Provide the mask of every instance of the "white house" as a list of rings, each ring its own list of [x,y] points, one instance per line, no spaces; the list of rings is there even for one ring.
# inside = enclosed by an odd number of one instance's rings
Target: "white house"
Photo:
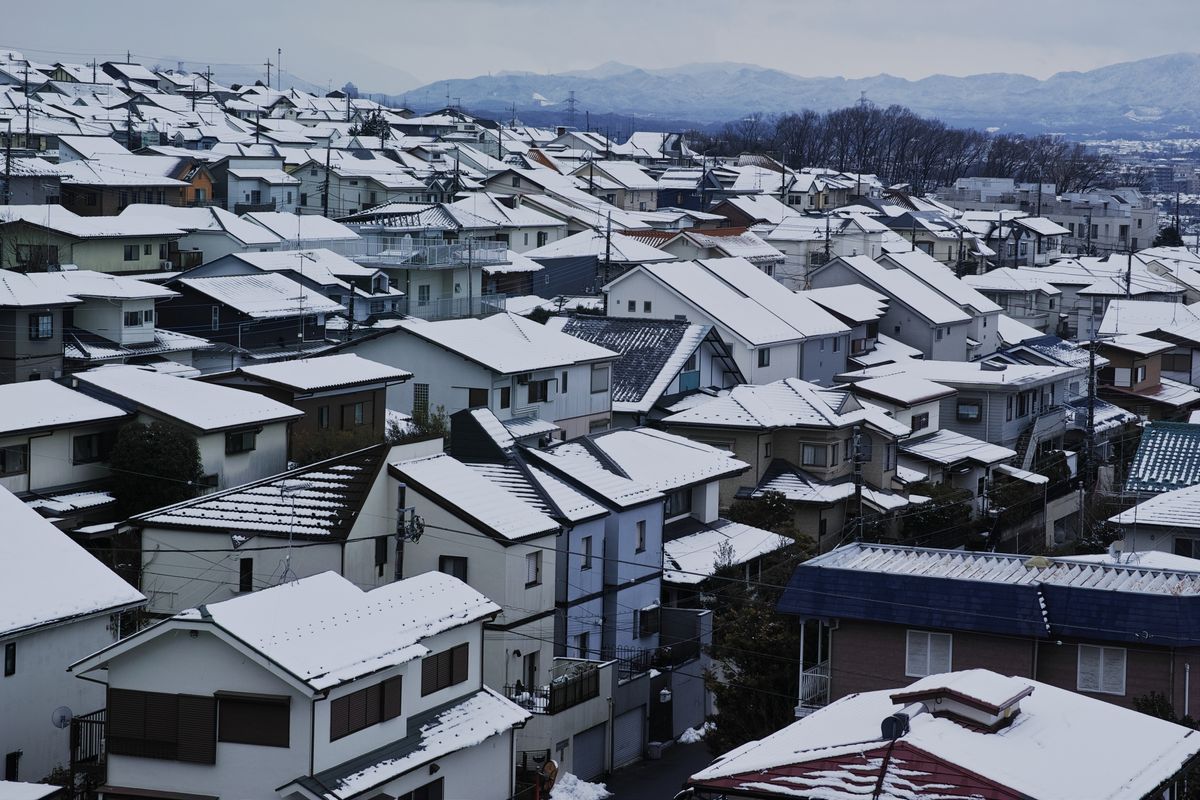
[[[288,424],[302,416],[303,412],[255,393],[178,377],[132,366],[112,365],[76,374],[72,379],[74,388],[136,414],[136,421],[148,424],[158,421],[180,426],[195,436],[199,447],[206,484],[218,488],[227,488],[281,472],[286,466]]]
[[[178,252],[172,266],[183,269],[233,253],[247,251],[273,251],[280,248],[281,238],[262,226],[253,224],[225,209],[215,206],[194,208],[139,204],[133,204],[125,208],[119,216],[123,217],[162,220],[163,224],[186,232],[177,241]]]
[[[712,325],[731,350],[733,358],[748,383],[765,383],[793,376],[828,385],[834,376],[845,368],[851,329],[809,299],[797,295],[741,257],[639,265],[605,286],[609,316],[683,319],[693,323]]]
[[[190,609],[75,663],[70,669],[80,677],[107,683],[107,776],[101,792],[104,798],[171,796],[327,800],[391,797],[507,799],[514,789],[512,730],[530,714],[483,685],[482,624],[500,611],[494,603],[451,576],[431,572],[366,592],[333,573],[324,573],[249,595]]]
[[[141,594],[9,492],[0,487],[0,517],[4,520],[0,537],[0,650],[4,656],[0,680],[0,752],[4,759],[3,780],[41,781],[57,766],[67,767],[69,759],[69,731],[52,723],[56,709],[64,707],[81,716],[104,706],[104,691],[98,685],[72,680],[65,670],[76,659],[114,642],[122,633],[121,614],[146,602]]]

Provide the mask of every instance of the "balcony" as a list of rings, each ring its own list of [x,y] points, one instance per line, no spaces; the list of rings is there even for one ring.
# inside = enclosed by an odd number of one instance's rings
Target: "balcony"
[[[481,267],[508,262],[508,245],[504,242],[474,239],[451,241],[439,238],[417,238],[410,235],[387,234],[359,228],[360,239],[331,242],[322,246],[365,266],[427,270],[457,269]]]
[[[600,692],[600,671],[596,663],[571,661],[558,664],[552,670],[550,683],[533,689],[526,688],[519,682],[504,687],[504,693],[507,698],[535,714],[556,714],[599,696]]]
[[[234,214],[239,215],[254,212],[272,212],[277,210],[277,202],[273,199],[267,202],[235,203],[234,208]]]
[[[430,321],[446,319],[487,316],[505,311],[506,294],[492,294],[472,297],[459,296],[434,298],[406,297],[401,299],[398,305],[401,314]]]
[[[70,782],[71,792],[67,795],[75,800],[95,796],[95,790],[107,781],[105,742],[106,708],[97,711],[73,718],[70,723]]]
[[[808,669],[803,670],[800,677],[800,694],[797,712],[799,716],[802,709],[807,713],[830,703],[830,663],[827,659]]]

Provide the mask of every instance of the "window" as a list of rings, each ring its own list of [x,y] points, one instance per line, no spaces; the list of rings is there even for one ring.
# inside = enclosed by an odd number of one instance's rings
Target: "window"
[[[467,582],[468,574],[468,557],[443,555],[439,557],[438,571],[450,575],[464,582]]]
[[[143,245],[143,255],[148,256],[152,256],[152,245],[148,243]]]
[[[223,742],[288,748],[290,729],[290,699],[286,696],[262,696],[217,692],[218,726],[217,741]]]
[[[468,388],[468,408],[474,408],[488,405],[488,390],[484,388]]]
[[[907,632],[905,674],[909,677],[923,677],[950,671],[952,658],[952,635],[911,630]]]
[[[1169,372],[1178,372],[1190,374],[1192,358],[1190,351],[1167,353],[1162,355],[1161,366],[1162,371]]]
[[[375,537],[374,542],[374,561],[377,577],[383,577],[387,563],[389,552],[389,537],[385,535]]]
[[[239,592],[245,593],[252,592],[254,588],[253,563],[253,558],[239,558]]]
[[[609,389],[609,367],[606,365],[593,365],[591,372],[591,394],[607,392]]]
[[[124,327],[138,327],[142,325],[145,317],[142,311],[125,311],[123,317],[123,321]]]
[[[640,520],[636,522],[635,552],[640,553],[645,551],[646,547],[646,520]]]
[[[431,294],[429,285],[418,285],[418,306],[422,307],[430,305]]]
[[[913,433],[926,428],[929,427],[929,413],[912,414],[910,427]]]
[[[519,188],[521,184],[519,176],[513,176],[511,179],[511,186],[515,188]]]
[[[427,417],[429,412],[429,384],[418,383],[414,385],[413,416],[423,418]]]
[[[536,687],[538,683],[540,656],[540,652],[536,650],[525,654],[523,661],[522,672],[528,687]]]
[[[651,313],[652,309],[652,301],[643,301],[643,313]]]
[[[627,308],[628,312],[636,312],[636,300],[629,300],[627,303]]]
[[[540,584],[541,580],[542,554],[540,550],[526,554],[526,589]]]
[[[537,246],[541,247],[548,243],[548,233],[544,231],[539,231],[536,235]]]
[[[468,676],[469,645],[464,643],[444,651],[426,656],[422,663],[422,696],[426,696],[440,690],[466,681]]]
[[[124,245],[124,261],[135,261],[139,260],[138,248],[137,245]]]
[[[549,380],[544,379],[542,380],[528,382],[528,402],[531,404],[548,402],[548,390]]]
[[[330,425],[329,416],[330,418],[330,407],[326,405],[318,407],[317,412],[317,427],[320,429],[328,429]]]
[[[576,643],[577,657],[583,659],[588,659],[590,651],[590,632],[584,632],[576,635]]]
[[[35,313],[29,315],[29,340],[39,341],[50,340],[53,336],[53,315],[47,311],[43,313]]]
[[[346,404],[341,407],[341,426],[343,430],[349,429],[367,424],[366,402],[355,402],[357,403]]]
[[[330,742],[363,729],[400,716],[402,704],[402,679],[400,675],[331,700],[330,706]]]
[[[28,471],[28,444],[0,447],[0,476],[22,474]]]
[[[219,329],[220,321],[220,307],[214,304],[211,308],[211,330],[215,331]]]
[[[763,455],[764,459],[770,459],[772,456],[772,442],[768,441],[764,443],[763,450]]]
[[[817,466],[822,467],[829,466],[830,463],[828,459],[829,451],[829,446],[822,444],[802,444],[801,453],[802,466]]]
[[[832,341],[832,352],[836,353],[840,352],[841,342],[841,337],[835,337]]]
[[[591,569],[592,565],[593,543],[593,538],[590,536],[586,536],[581,539],[582,553],[581,569],[586,570]]]
[[[72,442],[72,463],[77,464],[93,463],[107,460],[109,451],[115,438],[115,433],[93,433],[74,436]]]
[[[217,732],[217,698],[212,696],[179,695],[109,688],[107,699],[106,745],[109,753],[141,757],[209,764],[215,763]]]
[[[637,628],[639,637],[646,637],[659,633],[661,626],[661,607],[656,605],[651,607],[640,609]]]
[[[19,777],[19,762],[23,751],[14,751],[6,754],[5,758],[4,777],[4,781],[18,781]]]
[[[981,420],[982,414],[982,403],[978,400],[959,400],[957,404],[956,415],[958,420],[966,422],[977,422]]]
[[[664,515],[665,519],[670,519],[691,513],[692,503],[692,487],[676,491],[667,494]]]
[[[1134,368],[1134,383],[1140,383],[1146,379],[1147,369],[1145,365],[1139,365]]]
[[[1077,690],[1081,691],[1119,695],[1125,695],[1126,657],[1126,650],[1122,648],[1090,646],[1080,644],[1078,648],[1077,677]]]
[[[397,800],[444,800],[444,778],[438,778],[438,779],[397,797]]]
[[[897,463],[897,446],[894,442],[890,442],[885,446],[884,455],[884,462],[883,467],[884,471],[895,470]]]
[[[770,365],[770,359],[771,353],[770,348],[762,348],[757,351],[757,363],[759,367],[766,367]],[[825,340],[821,340],[822,347]]]
[[[226,433],[226,445],[225,450],[227,455],[249,452],[255,450],[256,446],[256,442],[257,430],[253,429],[236,431]]]
[[[935,340],[940,342],[943,338],[943,328],[939,327],[935,329]]]
[[[499,389],[499,407],[502,409],[508,409],[511,405],[511,387],[503,387]]]
[[[308,206],[308,194],[305,192],[301,192],[299,195],[299,204],[302,206]]]
[[[5,677],[13,676],[16,672],[16,660],[17,642],[10,642],[5,644],[4,649],[4,664],[3,673]]]
[[[561,374],[561,379],[559,387],[561,394],[567,394],[568,390],[568,382],[569,372],[565,369]]]

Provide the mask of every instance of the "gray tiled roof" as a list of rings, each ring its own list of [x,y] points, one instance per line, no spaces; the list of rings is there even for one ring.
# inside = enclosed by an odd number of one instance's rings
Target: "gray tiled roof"
[[[1159,493],[1200,484],[1200,425],[1169,422],[1154,422],[1145,427],[1126,482],[1126,490],[1130,492],[1147,493]]]

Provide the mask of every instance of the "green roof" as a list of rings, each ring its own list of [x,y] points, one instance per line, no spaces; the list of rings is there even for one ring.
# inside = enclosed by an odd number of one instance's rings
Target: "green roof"
[[[1200,425],[1174,422],[1153,422],[1144,427],[1141,440],[1126,482],[1126,492],[1155,494],[1200,484]]]

